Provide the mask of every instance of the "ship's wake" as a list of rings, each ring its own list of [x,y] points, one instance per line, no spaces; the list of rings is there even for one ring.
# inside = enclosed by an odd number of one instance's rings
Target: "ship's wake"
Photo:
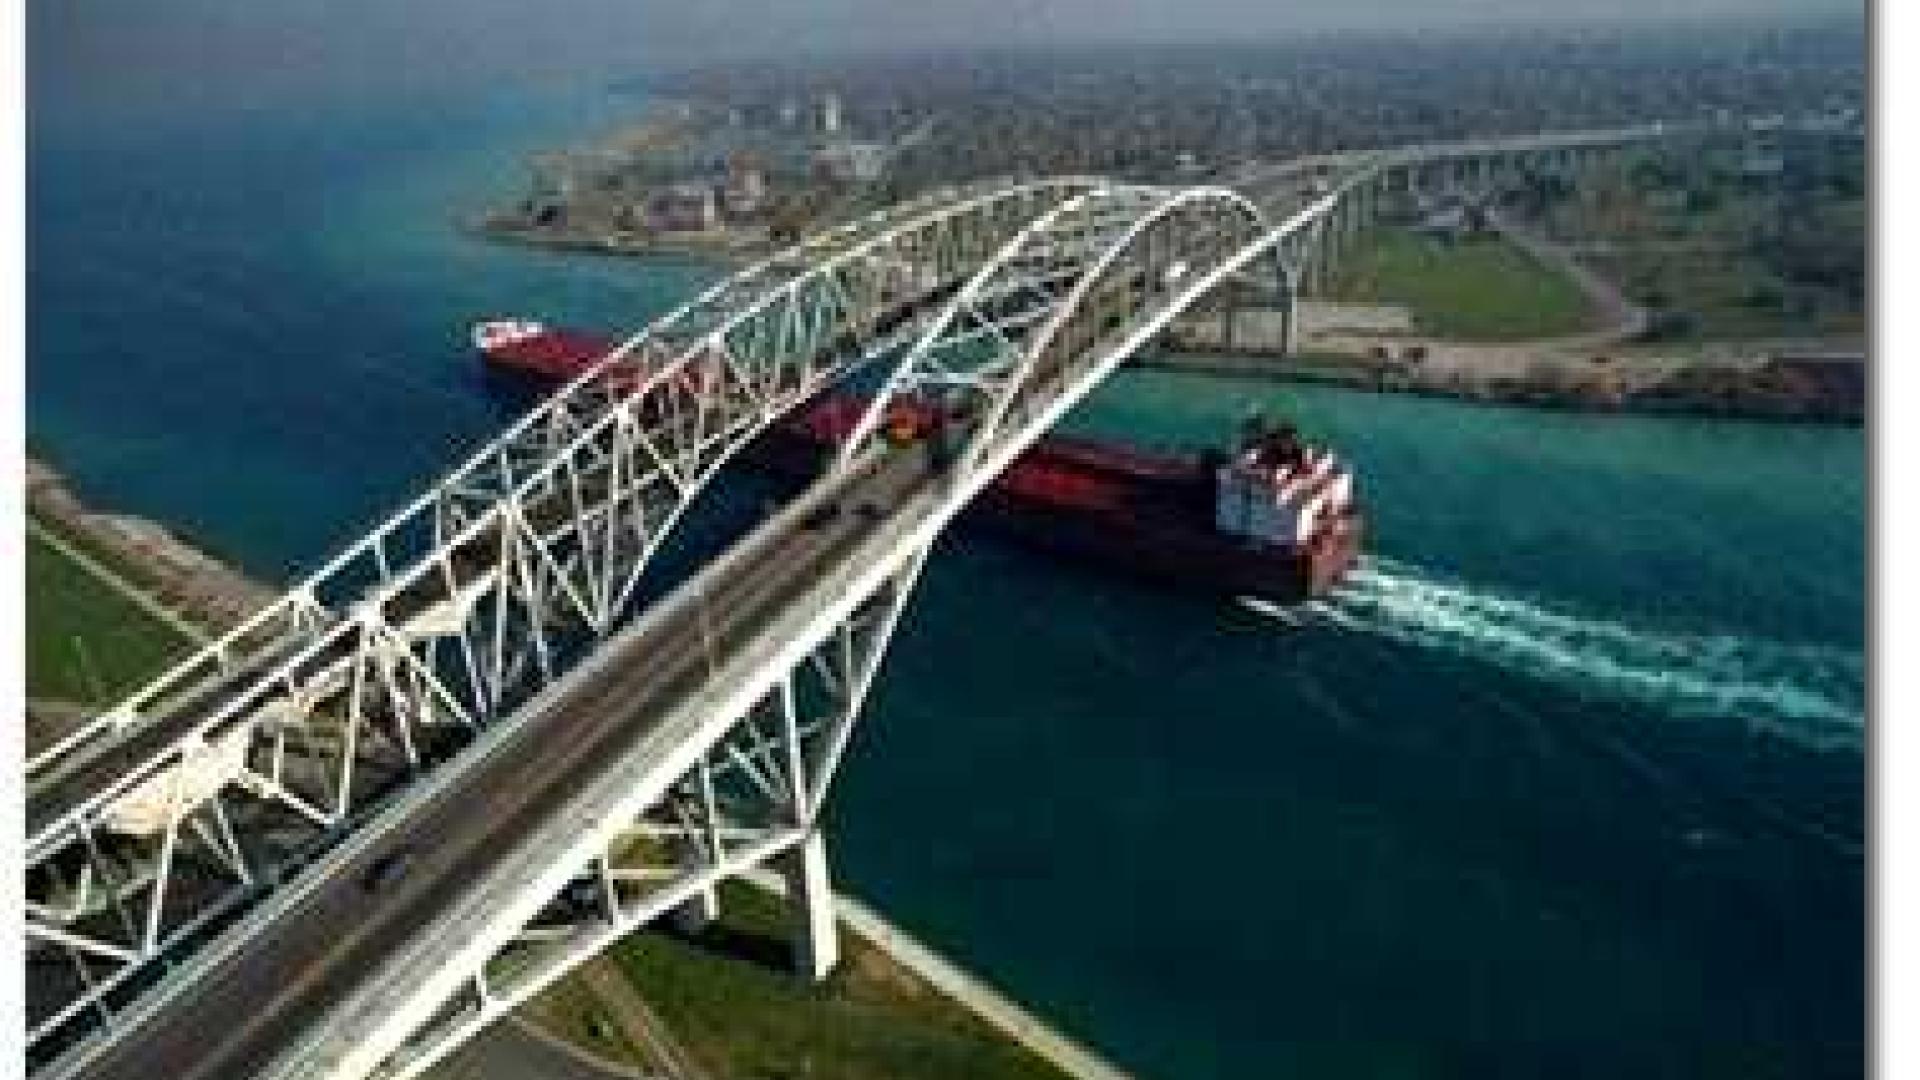
[[[1432,576],[1411,565],[1377,558],[1355,572],[1339,598],[1319,611],[1322,618],[1343,627],[1502,666],[1588,695],[1630,699],[1678,716],[1731,720],[1818,749],[1860,749],[1864,740],[1864,657],[1844,648],[1784,643],[1734,635],[1668,633],[1553,609],[1530,599],[1489,592]]]

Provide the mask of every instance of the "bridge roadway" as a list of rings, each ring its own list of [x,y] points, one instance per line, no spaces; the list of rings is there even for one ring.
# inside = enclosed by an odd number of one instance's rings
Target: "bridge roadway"
[[[253,689],[257,679],[335,625],[331,624],[271,643],[233,668],[157,704],[122,736],[106,744],[83,747],[29,782],[25,831],[30,838],[39,836],[92,797],[168,751],[202,719]],[[870,341],[892,340],[917,328],[920,318],[936,311],[961,285],[958,281],[941,283],[879,315],[865,332]],[[445,596],[438,577],[429,575],[384,601],[387,617],[396,624]],[[472,538],[451,554],[456,573],[463,575],[491,564],[499,540],[490,530]],[[536,501],[524,511],[535,524],[559,520],[567,511],[565,493],[559,493],[546,506]],[[303,664],[305,670],[319,670],[352,650],[351,640],[336,640]],[[822,355],[859,348],[857,335],[846,329],[827,346]],[[211,740],[246,720],[243,714],[204,734]],[[582,479],[590,488],[599,478],[583,474]]]
[[[292,911],[276,919],[244,957],[212,961],[217,973],[175,997],[165,1015],[125,1040],[100,1062],[101,1075],[148,1075],[162,1061],[189,1077],[227,1075],[252,1068],[328,1001],[339,999],[369,958],[408,936],[466,880],[488,865],[484,850],[524,838],[574,788],[573,779],[637,740],[671,702],[694,684],[707,642],[725,647],[756,618],[779,612],[806,581],[806,572],[833,564],[838,544],[856,543],[864,522],[851,514],[805,536],[791,534],[748,552],[712,585],[712,624],[695,626],[684,607],[618,651],[630,664],[595,665],[596,678],[570,681],[538,720],[508,738],[511,750],[457,766],[465,771],[454,787],[469,797],[430,801],[399,829],[401,844],[418,843],[424,854],[413,877],[390,895],[366,896],[355,883],[370,854],[294,901]],[[170,734],[245,682],[238,678],[219,681],[185,706],[170,708],[95,759],[90,755],[33,790],[28,816],[36,831],[100,788],[100,778],[119,774],[170,740]],[[891,468],[857,482],[878,485],[874,492],[844,496],[850,500],[887,495],[886,484],[902,482]],[[534,735],[558,730],[569,736],[544,747]],[[1442,148],[1425,147],[1409,152],[1431,156]],[[1467,143],[1462,153],[1496,144]],[[206,1063],[194,1069],[187,1062],[201,1056]],[[253,664],[271,664],[272,650]],[[1624,135],[1585,135],[1589,141]]]
[[[36,835],[88,797],[168,748],[200,716],[249,684],[248,674],[267,668],[285,653],[273,649],[244,667],[168,706],[160,716],[147,719],[124,738],[85,756],[34,784],[29,793],[27,820],[29,837]],[[1681,125],[1651,124],[1637,127],[1564,132],[1419,145],[1383,150],[1351,151],[1307,156],[1249,170],[1230,181],[1239,186],[1258,187],[1317,169],[1345,167],[1370,158],[1401,164],[1519,151],[1613,145],[1688,131]],[[894,315],[886,330],[944,298],[951,286]]]
[[[37,837],[88,799],[169,750],[201,718],[249,688],[249,676],[264,673],[307,640],[302,637],[277,644],[233,671],[192,689],[151,716],[136,722],[123,737],[101,747],[89,747],[53,767],[46,775],[30,779],[26,810],[26,836]]]
[[[871,504],[892,513],[921,502],[912,495],[935,483],[922,452],[889,452],[878,464],[805,498],[809,505],[828,498],[843,508],[830,522],[807,522],[805,513],[783,513],[755,530],[695,593],[665,600],[663,616],[614,641],[608,659],[562,684],[540,713],[409,814],[377,843],[357,852],[231,953],[167,996],[164,1007],[141,1019],[77,1073],[95,1080],[222,1080],[257,1075],[380,970],[382,960],[445,915],[506,853],[527,842],[576,795],[625,765],[626,752],[705,684],[707,674],[752,649],[756,636],[824,579],[856,563],[880,528],[880,520],[855,508]],[[385,890],[369,892],[363,881],[374,862],[398,850],[415,853],[405,876]]]

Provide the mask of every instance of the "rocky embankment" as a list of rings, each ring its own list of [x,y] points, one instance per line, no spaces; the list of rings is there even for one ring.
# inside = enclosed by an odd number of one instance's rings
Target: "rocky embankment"
[[[1390,305],[1301,303],[1297,351],[1283,355],[1279,314],[1257,308],[1239,311],[1228,325],[1214,312],[1178,321],[1161,340],[1162,352],[1141,359],[1141,366],[1336,384],[1375,391],[1412,393],[1479,401],[1588,410],[1861,423],[1866,416],[1868,371],[1862,343],[1787,341],[1703,343],[1669,348],[1626,344],[1607,331],[1529,342],[1474,343],[1427,340],[1416,334],[1405,312]]]
[[[485,240],[558,251],[619,256],[647,256],[694,259],[729,265],[742,264],[773,249],[763,234],[717,230],[709,232],[670,234],[632,232],[595,224],[541,223],[516,212],[504,212],[457,222],[457,227],[468,235]]]
[[[1544,357],[1522,367],[1478,368],[1446,361],[1316,355],[1293,357],[1251,354],[1223,355],[1175,341],[1166,342],[1167,351],[1141,360],[1141,366],[1332,384],[1373,391],[1411,393],[1479,402],[1629,413],[1650,413],[1858,424],[1866,420],[1868,373],[1862,353],[1774,354],[1743,358],[1646,356],[1574,358]]]
[[[26,469],[28,511],[123,565],[139,584],[167,606],[185,614],[215,632],[235,625],[276,598],[277,592],[204,553],[163,526],[143,518],[99,512],[84,505],[61,474],[46,463],[28,459]]]
[[[1746,368],[1692,364],[1628,400],[1639,407],[1699,414],[1864,423],[1869,375],[1865,354],[1842,355],[1774,356]]]
[[[57,536],[59,542],[94,560],[124,580],[120,587],[138,590],[175,615],[182,630],[195,626],[202,638],[234,627],[275,598],[275,591],[211,557],[158,524],[142,518],[99,512],[84,505],[57,469],[29,458],[26,464],[26,490],[29,513]],[[97,706],[53,699],[32,699],[23,710],[25,742],[29,755],[46,747],[95,716]]]

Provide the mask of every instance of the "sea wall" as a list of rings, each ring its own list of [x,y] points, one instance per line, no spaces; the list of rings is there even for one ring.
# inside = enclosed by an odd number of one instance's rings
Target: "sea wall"
[[[123,565],[139,584],[166,606],[182,612],[213,631],[233,627],[277,598],[278,591],[250,578],[204,552],[160,524],[141,517],[103,512],[84,505],[61,472],[44,462],[29,458],[26,463],[26,488],[28,511]]]
[[[1675,347],[1589,347],[1575,351],[1556,343],[1476,343],[1410,341],[1400,332],[1316,334],[1309,304],[1303,306],[1301,347],[1291,354],[1283,349],[1281,322],[1271,311],[1237,312],[1230,327],[1217,310],[1177,322],[1158,342],[1158,348],[1135,361],[1141,367],[1338,385],[1378,392],[1411,393],[1472,401],[1606,412],[1666,414],[1860,424],[1866,417],[1869,378],[1865,351],[1856,347],[1829,349],[1770,343]]]

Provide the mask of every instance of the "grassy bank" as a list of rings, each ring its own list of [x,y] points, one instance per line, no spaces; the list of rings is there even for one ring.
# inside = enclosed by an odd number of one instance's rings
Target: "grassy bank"
[[[832,978],[817,986],[800,981],[787,967],[787,911],[783,900],[743,882],[728,882],[722,889],[722,918],[693,938],[651,929],[618,944],[611,956],[696,1061],[713,1075],[738,1079],[832,1077],[836,1080],[946,1080],[1063,1080],[1060,1071],[994,1030],[856,936],[842,932],[843,962]]]
[[[190,644],[179,632],[148,613],[113,586],[39,536],[28,535],[25,564],[26,606],[26,680],[28,696],[103,705],[130,691],[185,653]],[[88,554],[101,559],[99,552],[89,549]]]
[[[634,1015],[651,1009],[707,1077],[770,1078],[1060,1080],[1064,1074],[989,1026],[852,933],[844,933],[841,969],[823,985],[808,984],[789,972],[786,902],[751,885],[735,882],[723,886],[723,919],[695,937],[679,937],[662,928],[636,934],[610,950],[603,974],[616,981],[608,994],[577,972],[528,1004],[524,1014],[549,1032],[600,1057],[644,1067],[647,1057],[634,1034]],[[109,704],[187,652],[189,640],[53,543],[29,533],[25,562],[28,696],[94,705]],[[82,550],[140,588],[142,571],[92,545]],[[55,738],[64,719],[45,719],[40,739]],[[629,1002],[635,991],[647,1006]]]
[[[1529,340],[1578,332],[1591,327],[1588,305],[1579,288],[1563,274],[1543,266],[1512,244],[1496,236],[1476,236],[1451,242],[1422,236],[1400,229],[1377,229],[1364,234],[1344,263],[1331,292],[1338,299],[1405,304],[1418,331],[1438,338],[1483,341]]]
[[[1737,251],[1663,251],[1626,248],[1619,252],[1585,257],[1588,264],[1618,282],[1626,293],[1655,308],[1678,314],[1683,321],[1673,340],[1725,340],[1865,335],[1865,316],[1829,292],[1791,287],[1760,261]]]
[[[1866,147],[1857,137],[1841,133],[1803,134],[1783,141],[1776,156],[1751,144],[1721,143],[1622,156],[1613,168],[1592,171],[1575,188],[1546,207],[1541,222],[1548,233],[1580,245],[1583,260],[1618,283],[1632,300],[1668,316],[1662,334],[1671,341],[1864,335],[1866,294]]]
[[[643,1067],[646,1060],[641,1051],[624,1033],[608,1007],[582,979],[568,977],[561,979],[524,1004],[517,1012],[520,1017],[531,1021],[544,1031],[605,1060]]]

